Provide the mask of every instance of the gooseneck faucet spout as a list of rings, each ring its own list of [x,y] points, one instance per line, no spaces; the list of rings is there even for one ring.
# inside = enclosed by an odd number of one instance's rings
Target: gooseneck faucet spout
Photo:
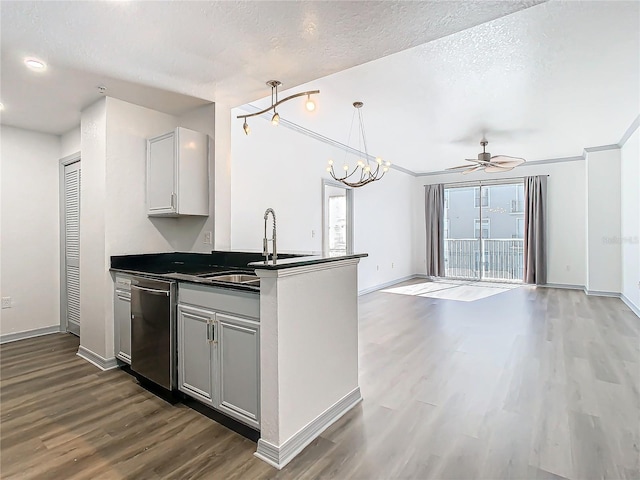
[[[269,260],[269,256],[268,245],[269,239],[267,239],[267,222],[269,214],[272,214],[273,218],[273,227],[272,236],[271,240],[273,245],[273,252],[272,259],[275,266],[277,259],[276,234],[276,217],[275,212],[272,208],[268,208],[265,212],[264,217],[264,227],[263,250],[263,254],[265,257],[265,265]]]

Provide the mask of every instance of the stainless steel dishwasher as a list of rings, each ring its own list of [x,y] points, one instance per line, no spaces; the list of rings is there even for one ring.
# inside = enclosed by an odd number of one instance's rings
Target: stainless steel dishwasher
[[[176,282],[163,281],[141,277],[133,277],[131,283],[131,369],[141,376],[168,390],[175,390],[177,381],[176,376],[176,350],[175,317]]]

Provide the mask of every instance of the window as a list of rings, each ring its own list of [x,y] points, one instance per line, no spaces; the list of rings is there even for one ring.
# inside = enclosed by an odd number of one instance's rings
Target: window
[[[482,219],[482,238],[486,239],[490,237],[490,219]],[[480,220],[475,218],[474,223],[474,238],[480,238]]]
[[[516,218],[516,234],[513,238],[524,238],[524,218]]]
[[[481,206],[484,207],[489,207],[489,188],[483,187],[474,187],[474,206],[477,208]]]
[[[347,254],[352,252],[352,246],[353,242],[352,237],[352,190],[328,181],[323,181],[323,250],[326,255],[333,256],[338,256]]]

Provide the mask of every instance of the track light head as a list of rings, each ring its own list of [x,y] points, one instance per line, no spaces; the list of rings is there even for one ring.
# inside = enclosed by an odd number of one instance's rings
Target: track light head
[[[309,111],[314,111],[316,107],[316,106],[315,102],[311,99],[311,95],[309,93],[307,96],[307,100],[305,106],[308,112]]]
[[[245,121],[243,125],[243,129],[245,134],[248,135],[250,134],[251,130],[245,118]]]
[[[280,117],[278,113],[276,112],[275,112],[271,120],[272,125],[277,126],[279,125]]]

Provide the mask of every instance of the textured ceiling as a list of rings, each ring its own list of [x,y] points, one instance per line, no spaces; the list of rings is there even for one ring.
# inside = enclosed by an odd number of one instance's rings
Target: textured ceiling
[[[474,158],[481,150],[479,143],[484,134],[489,141],[488,152],[523,157],[530,161],[579,156],[585,147],[616,144],[640,112],[640,2],[567,2],[553,1],[530,8],[460,32],[300,86],[320,89],[317,110],[310,114],[301,106],[305,103],[288,102],[279,109],[282,117],[328,137],[346,143],[355,99],[363,101],[369,152],[415,172],[433,172],[465,163],[463,158]],[[260,119],[251,122],[251,128],[273,128],[268,121]],[[252,104],[264,107],[264,100]]]
[[[110,95],[157,109],[171,111],[187,108],[198,101],[179,97],[176,93],[232,105],[239,105],[265,95],[265,80],[276,77],[287,86],[293,86],[422,44],[538,4],[541,0],[469,1],[407,1],[352,1],[148,2],[125,1],[57,2],[4,1],[0,2],[2,64],[0,98],[6,108],[2,115],[2,123],[53,133],[61,133],[78,124],[80,109],[98,98],[97,85],[106,85]],[[48,62],[49,69],[40,75],[27,71],[22,63],[25,56],[34,56]],[[144,86],[156,89],[142,94]],[[160,89],[175,93],[162,93]]]

